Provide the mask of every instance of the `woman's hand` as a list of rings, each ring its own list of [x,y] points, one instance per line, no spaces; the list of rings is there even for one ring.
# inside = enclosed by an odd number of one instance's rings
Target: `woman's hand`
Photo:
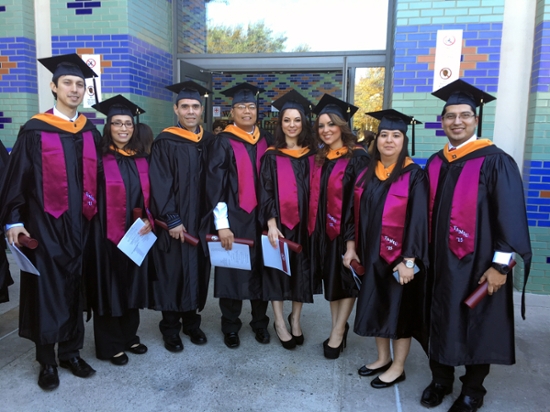
[[[145,226],[144,226],[140,229],[138,233],[142,236],[152,231],[152,227],[149,220],[145,218],[141,220],[144,222]]]
[[[345,254],[343,258],[343,264],[346,268],[350,268],[350,264],[353,259],[357,260],[360,264],[360,261],[355,249],[355,241],[347,241],[346,245],[347,249]]]
[[[186,228],[181,224],[169,230],[169,234],[172,238],[177,239],[178,239],[183,243],[185,242],[184,233],[185,232],[187,232]]]
[[[410,282],[414,279],[414,268],[415,267],[411,268],[406,267],[405,263],[401,261],[394,269],[394,271],[397,270],[399,275],[399,281],[401,285],[404,285]],[[414,259],[406,259],[413,262],[414,264]]]
[[[277,227],[275,218],[271,218],[268,222],[268,237],[270,244],[274,247],[272,248],[277,248],[278,239],[280,238],[284,238],[284,237]]]

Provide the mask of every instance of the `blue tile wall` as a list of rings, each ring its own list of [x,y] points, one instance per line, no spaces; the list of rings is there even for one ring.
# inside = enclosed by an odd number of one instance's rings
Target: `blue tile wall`
[[[37,86],[36,51],[35,40],[23,37],[11,37],[9,38],[0,38],[0,93],[30,93],[37,94]]]

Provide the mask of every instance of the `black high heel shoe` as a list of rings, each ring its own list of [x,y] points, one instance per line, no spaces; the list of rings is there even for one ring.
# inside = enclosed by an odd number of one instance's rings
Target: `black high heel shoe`
[[[282,341],[277,332],[276,326],[274,321],[274,329],[278,338],[280,342],[284,348],[290,350],[295,348],[296,346],[296,342],[293,336],[291,339],[287,341]]]
[[[341,353],[347,345],[347,336],[349,329],[349,324],[346,322],[345,330],[342,341],[338,347],[334,348],[329,346],[328,343],[330,338],[326,340],[323,342],[324,356],[328,359],[337,359]]]
[[[290,332],[293,337],[295,341],[296,345],[302,345],[304,342],[304,337],[303,332],[301,336],[296,336],[292,334],[292,326],[291,317],[292,313],[290,313],[288,317],[288,321],[290,326],[291,331]]]

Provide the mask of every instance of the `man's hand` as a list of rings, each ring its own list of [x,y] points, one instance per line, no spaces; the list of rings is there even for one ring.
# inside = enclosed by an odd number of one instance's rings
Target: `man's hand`
[[[179,239],[183,244],[185,242],[184,235],[185,232],[187,232],[186,228],[181,224],[169,230],[169,235],[175,239]]]
[[[31,237],[27,230],[26,230],[24,226],[15,226],[11,228],[6,232],[6,236],[10,244],[14,244],[18,247],[22,247],[21,246],[18,241],[18,236],[22,233],[27,236]]]
[[[232,245],[234,241],[234,235],[232,231],[228,228],[226,229],[222,229],[218,230],[218,236],[220,239],[223,248],[228,251],[232,249]]]
[[[488,284],[488,294],[491,295],[496,292],[505,284],[507,279],[507,275],[503,275],[494,268],[490,267],[483,275],[480,279],[478,283],[480,284],[487,280]]]

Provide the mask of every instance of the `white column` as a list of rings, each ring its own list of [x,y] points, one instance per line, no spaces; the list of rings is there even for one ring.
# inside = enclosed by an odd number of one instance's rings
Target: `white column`
[[[497,145],[514,158],[521,171],[523,162],[526,134],[529,94],[533,52],[536,0],[506,0],[505,2],[500,66],[496,107],[494,136],[493,140]]]
[[[37,58],[48,57],[52,55],[51,32],[51,21],[50,0],[34,0],[36,49]],[[39,112],[43,112],[52,107],[53,97],[51,93],[50,84],[52,77],[52,73],[45,68],[37,61],[38,100]]]

